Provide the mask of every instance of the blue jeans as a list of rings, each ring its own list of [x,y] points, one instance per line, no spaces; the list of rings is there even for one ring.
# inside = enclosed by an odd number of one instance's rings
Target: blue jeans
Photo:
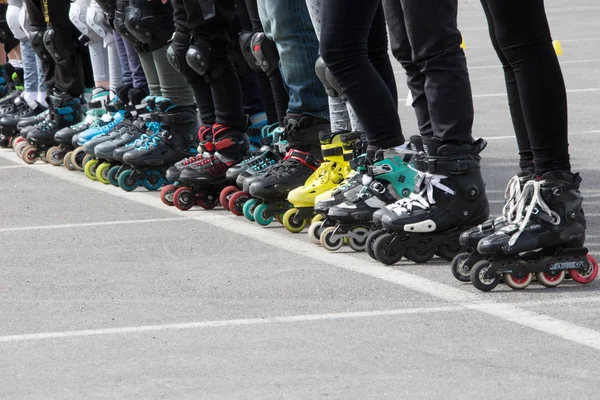
[[[314,72],[315,63],[318,57],[319,45],[310,17],[305,0],[258,0],[258,9],[260,17],[266,36],[276,43],[280,58],[279,67],[290,98],[288,106],[288,113],[310,115],[329,120],[328,100],[322,84]]]
[[[24,74],[24,92],[45,92],[46,90],[45,77],[41,61],[36,55],[32,49],[28,39],[22,39],[20,41],[22,57],[22,61]]]

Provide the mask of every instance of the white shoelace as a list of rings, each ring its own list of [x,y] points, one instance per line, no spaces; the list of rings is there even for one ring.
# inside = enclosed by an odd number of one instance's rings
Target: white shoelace
[[[552,224],[558,225],[561,222],[560,217],[556,212],[552,211],[544,201],[540,193],[542,181],[531,180],[525,184],[521,193],[516,202],[516,217],[512,222],[513,226],[518,227],[518,230],[511,237],[508,244],[510,248],[515,244],[521,234],[527,226],[534,211],[537,210],[536,214],[542,212],[553,218]]]
[[[409,197],[398,201],[389,206],[389,209],[399,215],[407,212],[411,212],[415,207],[425,210],[429,209],[432,205],[436,203],[434,197],[434,188],[441,190],[448,194],[455,195],[455,191],[440,182],[448,177],[445,176],[427,173],[422,173],[421,178],[422,180],[420,193],[411,193]]]
[[[523,201],[519,202],[522,191],[521,185],[521,181],[519,177],[515,175],[509,181],[506,188],[504,197],[505,199],[505,203],[502,209],[502,216],[498,218],[506,221],[511,224],[518,220],[522,214]],[[521,209],[519,209],[519,205],[521,205]]]

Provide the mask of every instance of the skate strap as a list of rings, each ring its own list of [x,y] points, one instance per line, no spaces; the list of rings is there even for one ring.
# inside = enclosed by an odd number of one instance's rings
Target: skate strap
[[[344,155],[344,151],[343,147],[339,146],[335,146],[337,147],[327,148],[323,148],[321,152],[324,158],[329,157]]]
[[[214,148],[218,151],[219,151],[231,148],[236,142],[231,139],[231,138],[225,138],[214,142]]]
[[[108,112],[116,112],[121,111],[126,109],[126,106],[122,101],[114,99],[111,103],[106,105],[105,108]]]
[[[284,158],[284,160],[293,160],[297,161],[311,169],[315,170],[319,167],[320,163],[317,159],[315,159],[313,155],[307,152],[303,152],[295,149],[290,149]]]
[[[464,157],[457,159],[449,160],[445,158],[444,159],[431,157],[427,159],[428,168],[427,168],[430,173],[434,174],[438,173],[439,174],[454,174],[463,173],[474,170],[479,168],[479,161],[474,158],[470,157]]]
[[[530,220],[533,216],[535,220],[548,223],[554,225],[559,225],[561,221],[560,215],[550,209],[541,196],[541,182],[532,179],[525,184],[517,201],[517,215],[512,224],[518,226],[518,230],[510,239],[508,243],[509,250],[515,244],[521,234],[527,227]]]

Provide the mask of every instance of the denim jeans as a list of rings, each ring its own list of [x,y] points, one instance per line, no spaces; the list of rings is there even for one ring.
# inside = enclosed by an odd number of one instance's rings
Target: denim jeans
[[[32,49],[28,39],[24,39],[20,41],[22,57],[22,61],[24,74],[24,91],[32,93],[35,92],[46,92],[46,86],[44,78],[44,72],[42,66],[41,60],[37,57]]]
[[[260,17],[266,36],[276,43],[280,58],[279,67],[289,95],[288,113],[310,115],[329,120],[328,99],[323,87],[314,71],[315,63],[318,57],[319,44],[310,17],[305,0],[258,0],[258,9]]]
[[[148,83],[142,66],[138,54],[133,46],[128,41],[123,39],[118,33],[113,32],[121,64],[123,75],[124,83],[133,83],[134,88],[144,89],[148,89]]]

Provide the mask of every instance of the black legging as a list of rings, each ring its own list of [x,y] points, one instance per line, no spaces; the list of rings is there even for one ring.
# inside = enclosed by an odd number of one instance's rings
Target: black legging
[[[510,110],[520,154],[520,166],[522,170],[533,170],[538,175],[555,170],[570,170],[570,164],[568,148],[568,125],[566,91],[563,76],[553,46],[543,0],[481,0],[489,25],[492,42],[504,69]]]

